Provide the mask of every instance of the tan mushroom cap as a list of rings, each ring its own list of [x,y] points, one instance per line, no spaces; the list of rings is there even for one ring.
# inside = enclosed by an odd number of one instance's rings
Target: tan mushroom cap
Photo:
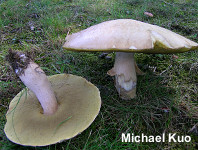
[[[114,20],[104,22],[90,27],[86,29],[76,33],[67,36],[66,41],[63,47],[68,50],[79,51],[108,51],[131,52],[154,53],[175,53],[188,51],[193,50],[198,48],[198,44],[182,36],[164,28],[139,21],[134,20],[130,19],[120,19]]]
[[[52,115],[43,115],[41,106],[35,95],[30,91],[26,89],[22,90],[11,102],[6,116],[7,120],[4,130],[7,136],[12,142],[23,145],[36,146],[43,146],[53,144],[64,140],[69,139],[77,135],[89,127],[94,120],[98,114],[101,106],[101,101],[100,94],[98,88],[83,78],[81,77],[68,74],[62,74],[58,75],[50,76],[49,79],[55,92],[59,106],[57,112]]]

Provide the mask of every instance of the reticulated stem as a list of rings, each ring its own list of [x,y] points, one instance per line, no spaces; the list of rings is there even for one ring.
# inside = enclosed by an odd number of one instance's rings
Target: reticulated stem
[[[110,70],[108,72],[109,75],[114,76],[115,76],[115,86],[121,98],[126,99],[131,99],[136,97],[136,85],[137,81],[135,65],[134,56],[134,54],[132,53],[116,52],[116,55],[114,67]]]

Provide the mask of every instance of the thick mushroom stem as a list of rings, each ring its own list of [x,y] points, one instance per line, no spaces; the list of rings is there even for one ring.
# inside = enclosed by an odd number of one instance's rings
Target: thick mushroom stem
[[[116,53],[115,63],[113,68],[107,72],[110,76],[115,76],[115,86],[119,94],[122,99],[127,99],[125,100],[131,99],[136,97],[136,85],[137,81],[136,72],[135,66],[134,55],[133,53],[117,52]]]
[[[35,63],[30,59],[23,54],[18,52],[13,52],[11,51],[8,57],[11,57],[12,62],[10,62],[15,72],[26,86],[28,88],[35,94],[41,105],[43,109],[43,114],[47,115],[51,115],[55,113],[58,107],[57,101],[53,90],[52,89],[50,82],[48,80],[46,75],[42,69]]]
[[[19,77],[24,84],[35,94],[41,105],[43,109],[43,113],[46,115],[51,115],[55,113],[58,107],[58,106],[55,95],[53,91],[50,83],[47,78],[47,77],[42,69],[35,63],[31,61],[25,70],[23,74],[19,75]],[[14,71],[17,73],[17,70]]]

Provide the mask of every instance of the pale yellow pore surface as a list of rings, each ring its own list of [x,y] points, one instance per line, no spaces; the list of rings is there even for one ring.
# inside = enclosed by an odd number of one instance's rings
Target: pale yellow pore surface
[[[119,20],[114,20],[103,22],[76,33],[71,34],[66,37],[66,41],[63,47],[68,50],[79,51],[110,51],[131,52],[154,53],[172,53],[183,52],[193,50],[198,48],[198,44],[182,36],[164,28],[139,21],[134,20],[130,19],[117,19]]]
[[[92,84],[86,80],[84,78],[72,75],[61,74],[48,77],[51,83],[57,99],[59,105],[58,109],[56,113],[52,115],[43,115],[41,106],[35,95],[29,90],[24,90],[17,94],[17,95],[11,102],[6,116],[7,122],[5,126],[4,130],[8,139],[15,143],[23,145],[36,146],[42,146],[56,143],[64,140],[69,139],[77,135],[86,129],[94,120],[98,114],[101,106],[101,100],[99,90]]]

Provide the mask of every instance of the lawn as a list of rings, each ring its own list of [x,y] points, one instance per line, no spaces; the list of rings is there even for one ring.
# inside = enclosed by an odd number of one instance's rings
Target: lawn
[[[124,100],[120,99],[114,86],[114,79],[106,74],[113,66],[115,57],[115,53],[108,53],[109,59],[98,57],[102,54],[99,52],[74,52],[68,51],[62,48],[66,35],[77,32],[81,30],[104,21],[123,18],[133,19],[153,24],[169,29],[198,43],[198,0],[192,0],[99,0],[4,0],[0,0],[0,149],[5,150],[21,150],[34,149],[38,150],[67,149],[73,150],[78,149],[159,149],[188,150],[198,149],[198,54],[197,50],[189,52],[177,54],[135,54],[136,61],[140,69],[146,73],[142,76],[138,76],[137,91],[137,98],[130,100]],[[52,75],[62,73],[68,73],[84,77],[100,89],[102,104],[100,112],[96,119],[89,128],[76,137],[58,144],[42,147],[26,147],[15,144],[9,141],[4,133],[4,126],[6,122],[6,114],[10,102],[14,97],[18,93],[25,87],[18,77],[14,73],[5,58],[10,48],[29,53],[36,63],[40,65],[47,75]],[[137,135],[145,134],[154,136],[171,133],[176,133],[181,136],[189,135],[191,138],[191,142],[141,142],[122,142],[122,133],[133,133]],[[153,14],[153,18],[146,15],[143,12],[149,12]]]

